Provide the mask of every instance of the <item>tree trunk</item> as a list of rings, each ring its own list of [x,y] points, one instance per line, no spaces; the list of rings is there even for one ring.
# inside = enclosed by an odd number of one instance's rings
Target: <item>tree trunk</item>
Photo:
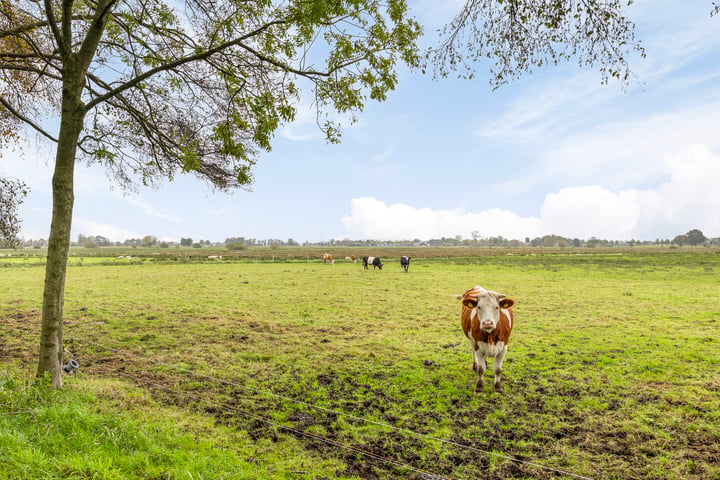
[[[38,370],[36,375],[41,376],[48,372],[51,377],[51,388],[62,388],[63,335],[63,321],[64,292],[71,231],[74,196],[74,168],[78,139],[82,130],[85,112],[79,96],[80,88],[75,88],[66,80],[63,90],[62,115],[52,184],[53,192],[53,208],[48,248],[44,289]]]

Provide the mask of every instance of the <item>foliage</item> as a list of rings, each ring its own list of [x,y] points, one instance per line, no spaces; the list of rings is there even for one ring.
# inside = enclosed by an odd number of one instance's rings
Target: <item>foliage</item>
[[[644,48],[634,38],[634,25],[625,15],[623,9],[625,2],[620,0],[559,0],[545,1],[523,0],[495,1],[468,0],[451,23],[441,30],[442,41],[439,47],[428,49],[425,62],[432,64],[437,75],[445,77],[452,71],[459,70],[463,76],[472,77],[476,65],[484,58],[493,59],[495,63],[491,70],[490,84],[496,87],[544,65],[555,64],[575,58],[580,66],[599,65],[603,83],[614,77],[627,84],[631,74],[627,57],[633,50],[644,56]]]
[[[403,0],[392,0],[381,5],[373,1],[341,2],[218,2],[188,1],[185,9],[160,0],[101,1],[96,4],[78,3],[51,4],[49,12],[41,1],[0,2],[0,47],[1,71],[11,79],[21,76],[24,82],[5,81],[2,88],[2,113],[56,140],[57,136],[32,119],[42,111],[60,112],[63,84],[74,83],[82,112],[88,115],[84,133],[78,140],[79,154],[87,160],[104,164],[124,186],[130,186],[135,175],[145,184],[152,184],[180,173],[194,173],[222,191],[249,184],[258,151],[269,150],[273,133],[280,123],[293,121],[303,82],[309,85],[320,116],[329,108],[349,114],[362,108],[367,98],[382,100],[398,81],[393,70],[400,59],[411,65],[418,63],[415,42],[421,28],[407,16]],[[338,139],[338,126],[330,119],[320,125],[332,142]]]
[[[706,243],[708,240],[703,233],[703,232],[697,229],[693,229],[686,233],[685,236],[689,245],[700,245]]]
[[[17,208],[23,201],[28,192],[27,187],[24,182],[0,177],[0,245],[4,244],[5,246],[16,247],[20,245],[20,239],[17,237],[20,230],[20,220],[17,214]]]
[[[243,250],[247,248],[243,242],[237,241],[239,242],[229,242],[225,244],[225,246],[228,250],[235,251]]]

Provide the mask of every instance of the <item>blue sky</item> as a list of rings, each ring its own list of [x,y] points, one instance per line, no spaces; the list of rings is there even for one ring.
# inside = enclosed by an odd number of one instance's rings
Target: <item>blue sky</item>
[[[547,234],[617,240],[671,238],[697,227],[709,237],[720,236],[720,16],[710,18],[711,1],[641,0],[628,8],[648,57],[631,59],[634,81],[625,91],[617,81],[601,86],[599,71],[570,64],[538,70],[493,92],[486,80],[490,64],[479,64],[475,80],[440,80],[402,69],[398,87],[384,103],[369,103],[354,125],[344,126],[341,145],[326,145],[309,109],[300,109],[296,122],[278,129],[271,152],[262,154],[254,171],[253,190],[229,194],[215,193],[193,176],[179,177],[155,190],[142,187],[137,193],[124,193],[109,180],[102,169],[80,163],[76,169],[76,198],[72,235],[101,235],[116,241],[153,235],[163,240],[178,241],[181,237],[217,241],[232,237],[293,239],[299,242],[349,238],[388,240],[449,237],[496,236],[522,240]],[[0,174],[25,180],[32,190],[20,209],[24,239],[48,237],[51,211],[51,146],[39,144],[36,134],[29,134],[20,151],[2,150]],[[433,31],[452,18],[459,2],[412,1],[415,16],[425,27],[427,43],[435,39]]]

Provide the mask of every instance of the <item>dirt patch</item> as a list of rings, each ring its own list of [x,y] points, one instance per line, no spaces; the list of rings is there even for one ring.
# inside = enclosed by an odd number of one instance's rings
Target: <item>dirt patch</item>
[[[33,363],[37,358],[37,351],[36,346],[38,345],[40,332],[41,316],[39,311],[25,311],[21,312],[13,312],[0,317],[0,361],[19,361],[24,364]]]

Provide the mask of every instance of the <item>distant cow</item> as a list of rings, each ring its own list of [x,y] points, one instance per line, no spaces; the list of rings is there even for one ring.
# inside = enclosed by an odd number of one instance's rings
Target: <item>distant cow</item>
[[[411,257],[405,256],[401,256],[400,260],[401,268],[406,274],[408,271],[410,261]]]
[[[332,265],[334,265],[334,260],[331,254],[327,253],[324,253],[323,256],[323,262],[325,263],[329,263]]]
[[[375,270],[375,266],[381,270],[382,270],[382,265],[381,260],[377,257],[368,256],[364,256],[362,259],[364,269],[368,270],[368,265],[372,265]]]
[[[469,340],[473,357],[473,369],[478,373],[478,379],[475,389],[475,394],[480,394],[483,390],[483,376],[487,368],[487,357],[495,357],[493,366],[494,376],[494,386],[496,391],[501,391],[501,376],[503,360],[507,351],[509,339],[513,326],[513,310],[514,300],[496,292],[486,290],[479,285],[455,297],[462,301],[461,323],[463,332]]]

